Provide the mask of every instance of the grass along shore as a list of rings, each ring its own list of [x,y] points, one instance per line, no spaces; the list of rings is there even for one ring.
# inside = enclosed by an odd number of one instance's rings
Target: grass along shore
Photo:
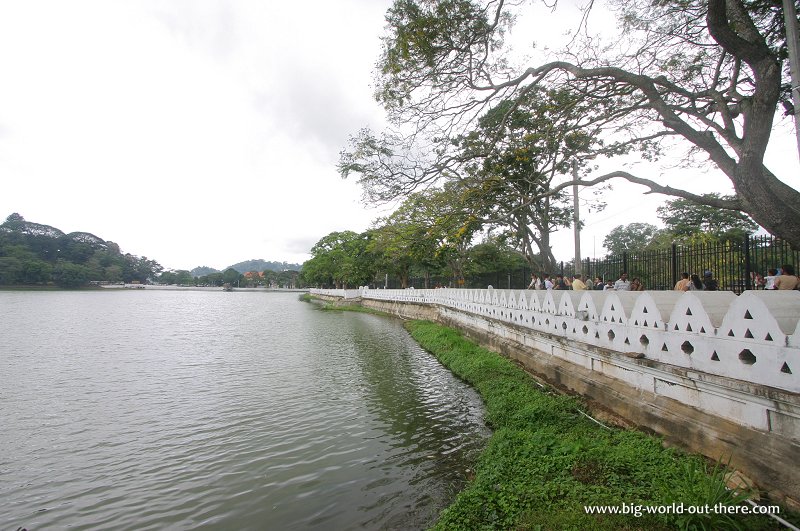
[[[442,530],[510,529],[523,530],[554,529],[781,529],[782,525],[767,516],[712,514],[646,514],[644,507],[689,506],[715,508],[717,504],[740,505],[746,494],[737,495],[724,487],[724,467],[711,465],[703,458],[664,447],[659,439],[637,431],[604,428],[582,414],[584,407],[579,399],[552,392],[538,385],[531,376],[513,362],[464,338],[459,331],[425,321],[409,321],[406,326],[416,341],[456,375],[474,387],[482,396],[486,409],[486,421],[494,431],[475,468],[475,477],[440,516],[433,529]],[[630,514],[587,514],[584,506],[614,506]]]

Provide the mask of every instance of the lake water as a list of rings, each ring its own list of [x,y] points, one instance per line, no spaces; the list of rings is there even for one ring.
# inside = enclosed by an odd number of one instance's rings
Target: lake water
[[[0,529],[238,529],[419,529],[428,526],[463,486],[470,467],[488,437],[479,396],[418,347],[397,320],[367,314],[322,312],[293,293],[147,290],[0,293]]]

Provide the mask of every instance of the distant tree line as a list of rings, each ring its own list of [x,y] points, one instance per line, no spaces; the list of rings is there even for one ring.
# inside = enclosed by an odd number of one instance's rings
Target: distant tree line
[[[77,232],[66,234],[53,227],[27,221],[18,213],[10,214],[0,228],[0,285],[56,285],[62,287],[77,287],[92,281],[123,282],[144,282],[157,276],[164,268],[156,261],[130,254],[123,254],[118,245],[89,233]]]
[[[214,271],[203,275],[195,276],[189,270],[163,271],[158,278],[158,282],[162,284],[184,286],[222,286],[226,284],[241,287],[265,287],[288,288],[298,286],[299,271],[293,270],[276,271],[267,269],[260,272],[256,271],[241,273],[232,267],[228,267],[224,272]]]

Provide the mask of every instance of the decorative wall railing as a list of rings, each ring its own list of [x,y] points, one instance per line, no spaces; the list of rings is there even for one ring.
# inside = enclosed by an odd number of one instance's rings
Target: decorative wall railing
[[[358,290],[311,290],[314,294],[327,295],[349,299],[358,298],[435,305],[504,322],[574,342],[646,358],[685,369],[772,387],[796,393],[800,392],[800,291],[747,291],[738,296],[731,292],[664,292],[564,291],[480,289],[435,289],[379,290],[363,288]]]

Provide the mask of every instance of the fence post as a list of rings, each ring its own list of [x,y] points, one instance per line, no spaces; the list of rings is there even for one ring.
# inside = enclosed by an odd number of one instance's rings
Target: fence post
[[[622,272],[628,272],[628,256],[627,251],[623,251],[623,263]]]
[[[745,234],[744,239],[745,268],[745,290],[749,290],[753,289],[751,276],[752,274],[752,268],[750,252],[750,236]]]
[[[677,268],[678,270],[677,249],[677,245],[673,242],[671,246],[671,264],[672,284],[673,286],[677,284],[678,279],[678,275]]]

